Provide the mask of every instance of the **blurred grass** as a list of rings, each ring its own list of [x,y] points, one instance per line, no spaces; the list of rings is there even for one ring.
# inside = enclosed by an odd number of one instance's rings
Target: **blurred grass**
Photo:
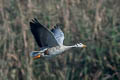
[[[119,0],[34,0],[36,1],[30,0],[0,0],[0,80],[120,80],[120,11]],[[34,50],[39,50],[39,48],[35,42],[33,37],[29,29],[29,24],[30,20],[35,17],[38,18],[41,23],[47,27],[52,28],[57,22],[63,25],[62,29],[65,34],[65,39],[64,43],[67,45],[72,45],[78,42],[81,42],[88,45],[86,49],[75,49],[65,52],[65,54],[60,55],[50,60],[42,60],[34,61],[30,58],[29,53]]]

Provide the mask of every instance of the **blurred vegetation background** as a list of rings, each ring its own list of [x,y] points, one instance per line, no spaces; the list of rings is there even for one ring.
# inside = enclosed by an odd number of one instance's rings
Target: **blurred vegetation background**
[[[120,80],[120,4],[120,0],[0,0],[0,80]],[[39,19],[40,23],[51,29],[55,24],[59,23],[63,25],[62,29],[65,34],[65,38],[64,45],[72,45],[76,43],[81,42],[87,45],[87,49],[75,49],[67,51],[63,54],[49,60],[44,60],[38,59],[40,60],[33,61],[29,55],[30,52],[36,50],[40,50],[36,43],[30,31],[29,27],[29,23],[34,17]]]

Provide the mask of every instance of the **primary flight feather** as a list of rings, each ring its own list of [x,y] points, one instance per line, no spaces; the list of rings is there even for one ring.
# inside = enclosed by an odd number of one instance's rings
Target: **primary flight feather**
[[[42,57],[45,58],[50,58],[59,54],[63,53],[65,51],[74,47],[82,47],[80,48],[84,47],[83,48],[87,46],[81,43],[76,44],[72,46],[67,46],[63,45],[64,38],[64,34],[60,28],[59,24],[58,26],[57,24],[53,29],[49,30],[41,24],[39,22],[36,18],[34,19],[30,22],[30,28],[33,35],[36,41],[40,48],[40,51],[35,51],[31,52],[31,53],[30,55],[34,58],[32,59],[37,59]]]

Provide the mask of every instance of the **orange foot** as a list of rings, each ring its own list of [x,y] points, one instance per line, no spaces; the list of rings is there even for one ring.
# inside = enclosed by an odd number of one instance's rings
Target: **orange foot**
[[[38,55],[33,57],[33,59],[38,59],[42,56],[39,54]]]

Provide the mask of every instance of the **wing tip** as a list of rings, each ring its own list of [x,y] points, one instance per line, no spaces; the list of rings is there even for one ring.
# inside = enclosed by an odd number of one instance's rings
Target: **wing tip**
[[[32,21],[29,22],[30,27],[32,28],[36,27],[34,26],[40,24],[38,20],[36,19],[38,18],[34,18],[30,20]]]
[[[62,24],[58,23],[54,26],[55,30],[57,28],[61,28],[62,26]]]
[[[36,19],[38,18],[34,18],[32,19],[31,19],[30,23],[33,23],[40,22]]]

